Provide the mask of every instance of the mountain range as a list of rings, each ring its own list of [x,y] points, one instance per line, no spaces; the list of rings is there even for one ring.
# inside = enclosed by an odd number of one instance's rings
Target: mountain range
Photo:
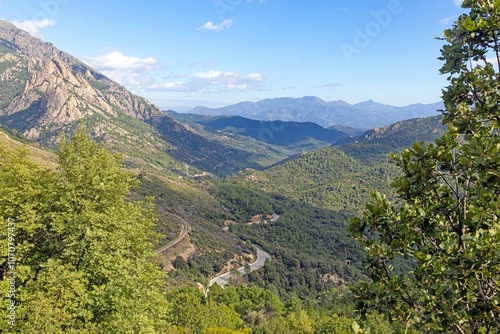
[[[330,127],[336,125],[343,125],[355,128],[362,128],[366,129],[385,126],[405,119],[418,118],[438,115],[438,110],[443,109],[443,103],[439,102],[431,104],[414,104],[402,107],[392,106],[375,102],[371,100],[355,104],[350,104],[342,100],[327,102],[317,97],[307,96],[300,98],[292,98],[288,97],[267,99],[256,102],[243,102],[219,108],[197,107],[189,111],[190,113],[214,116],[223,115],[242,116],[253,119],[270,121],[275,120],[303,122],[313,122],[325,127]]]
[[[279,121],[263,121],[255,120],[238,116],[211,116],[183,113],[179,113],[172,111],[167,111],[167,114],[179,121],[201,130],[201,128],[206,131],[241,137],[242,140],[251,138],[258,141],[294,150],[309,150],[331,145],[341,140],[345,140],[360,135],[367,130],[357,129],[344,126],[325,128],[315,123],[311,122]]]
[[[7,22],[0,20],[0,122],[3,126],[16,131],[25,137],[53,148],[57,147],[61,133],[71,134],[81,122],[86,126],[93,138],[112,150],[123,155],[128,168],[143,169],[169,175],[182,175],[191,176],[205,173],[221,176],[237,172],[247,167],[260,168],[282,159],[289,152],[277,157],[261,144],[249,149],[224,142],[223,136],[205,137],[186,124],[176,121],[145,99],[131,93],[127,89],[108,78],[74,57],[35,37]]]
[[[164,235],[163,244],[177,237],[180,225],[188,235],[176,248],[163,256],[168,268],[171,257],[189,263],[190,273],[185,275],[199,281],[231,267],[231,261],[238,263],[251,248],[243,239],[258,244],[273,255],[272,269],[258,279],[271,283],[281,292],[300,288],[302,297],[309,295],[312,285],[318,291],[333,284],[327,277],[339,277],[344,281],[362,276],[362,250],[349,238],[345,229],[348,218],[361,211],[371,191],[389,188],[390,179],[398,171],[387,159],[388,152],[402,150],[416,140],[431,141],[443,132],[439,117],[414,119],[387,125],[397,119],[435,115],[440,104],[391,107],[370,101],[354,105],[341,101],[327,102],[315,97],[270,99],[254,103],[246,102],[220,109],[196,108],[188,114],[160,110],[144,98],[137,96],[74,57],[0,19],[0,145],[14,148],[27,146],[31,158],[49,168],[57,168],[57,159],[50,151],[57,147],[61,134],[70,135],[81,123],[92,138],[123,157],[124,167],[135,172],[142,182],[132,197],[154,196],[158,217],[157,230]],[[266,217],[274,212],[280,213],[280,220],[274,224],[259,224],[259,217]],[[285,272],[294,267],[293,276]],[[256,224],[248,224],[249,219],[255,220]]]

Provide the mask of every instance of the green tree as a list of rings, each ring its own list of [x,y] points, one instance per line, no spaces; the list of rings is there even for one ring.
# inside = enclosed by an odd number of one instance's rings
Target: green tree
[[[7,298],[3,295],[1,309],[2,318],[7,319],[7,306],[13,299],[16,304],[15,325],[11,327],[2,322],[0,328],[25,333],[60,333],[64,332],[95,333],[118,333],[131,332],[154,333],[167,329],[166,319],[169,306],[164,291],[164,273],[153,259],[155,241],[158,236],[154,230],[155,219],[151,202],[130,202],[127,198],[132,187],[137,186],[138,182],[132,174],[122,169],[121,158],[108,152],[87,138],[82,127],[71,140],[63,139],[59,149],[59,167],[57,171],[43,170],[26,157],[26,153],[0,148],[0,219],[2,223],[0,276],[2,291],[9,291],[10,278],[15,277],[15,298]],[[8,241],[15,244],[15,276],[9,273]],[[15,228],[9,232],[9,222],[15,222]]]
[[[236,331],[241,329],[243,322],[236,311],[230,306],[219,303],[210,298],[207,299],[199,289],[195,287],[186,287],[181,289],[170,291],[168,296],[173,305],[169,317],[171,323],[189,330],[194,333],[204,333],[208,331],[215,334],[219,329],[221,333],[226,333],[230,330]]]
[[[179,254],[172,262],[173,267],[176,269],[185,269],[187,267],[186,262]]]
[[[303,309],[298,312],[292,312],[286,316],[287,321],[290,331],[289,333],[306,334],[313,333],[312,323],[308,315]]]
[[[444,121],[450,130],[433,144],[416,143],[409,149],[394,158],[403,173],[393,182],[401,201],[391,204],[384,195],[377,194],[361,218],[351,220],[350,231],[368,250],[367,271],[372,281],[360,284],[353,290],[362,311],[375,309],[414,328],[427,332],[488,333],[500,331],[500,252],[500,131],[500,91],[499,86],[500,46],[500,1],[488,0],[464,0],[463,7],[469,9],[468,13],[460,16],[451,29],[444,31],[444,45],[441,58],[444,62],[441,72],[449,75],[450,85],[442,92],[445,104]],[[406,274],[397,274],[393,265],[397,258],[404,258],[414,268]]]

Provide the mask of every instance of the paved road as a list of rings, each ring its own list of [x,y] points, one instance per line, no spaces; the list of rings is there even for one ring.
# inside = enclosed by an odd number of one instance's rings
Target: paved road
[[[271,258],[271,255],[266,252],[259,247],[255,246],[257,250],[257,260],[250,265],[251,272],[252,271],[262,268],[264,265],[266,260]],[[215,283],[217,283],[223,287],[228,283],[232,276],[233,275],[229,272],[218,276],[209,281],[209,287]],[[245,267],[241,267],[236,270],[243,275],[245,275]]]
[[[188,226],[187,222],[183,220],[182,223],[182,230],[180,234],[177,238],[165,245],[156,250],[157,253],[161,253],[177,244],[178,243],[187,235],[188,231]]]
[[[265,261],[271,258],[271,255],[255,245],[257,252],[257,260],[250,264],[250,271],[254,271],[261,268],[265,265]],[[182,230],[180,234],[176,239],[161,247],[156,250],[157,253],[161,253],[179,243],[187,234],[189,230],[187,222],[183,220],[182,223]],[[217,282],[220,286],[224,287],[229,281],[232,275],[230,272],[218,276],[209,281],[209,286],[210,286]],[[273,212],[273,217],[270,221],[275,222],[280,216]],[[236,270],[243,275],[245,275],[245,267],[241,267]]]

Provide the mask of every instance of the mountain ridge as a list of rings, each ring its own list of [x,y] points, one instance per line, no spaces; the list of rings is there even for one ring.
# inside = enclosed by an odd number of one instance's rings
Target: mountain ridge
[[[190,176],[208,173],[223,176],[248,167],[260,168],[259,164],[254,162],[258,153],[250,152],[243,147],[238,149],[202,135],[188,125],[173,119],[147,100],[130,92],[125,88],[74,57],[39,39],[17,28],[13,24],[0,20],[0,123],[8,129],[14,129],[25,137],[52,148],[57,147],[61,133],[71,135],[80,123],[84,125],[94,140],[101,142],[107,148],[123,155],[125,163],[129,168],[141,169],[145,168],[167,174]]]
[[[167,114],[180,121],[191,125],[196,124],[220,133],[229,133],[251,138],[261,141],[265,143],[294,149],[296,148],[309,150],[333,144],[346,137],[352,137],[363,134],[366,130],[339,126],[325,128],[313,122],[277,121],[264,121],[256,120],[240,116],[209,116],[185,113],[180,113],[173,111],[166,111]]]
[[[115,116],[121,111],[135,118],[143,120],[161,114],[160,110],[143,98],[134,95],[110,79],[99,73],[74,57],[54,47],[51,43],[47,43],[17,28],[13,24],[0,20],[0,64],[4,64],[7,68],[0,78],[4,83],[20,72],[27,72],[12,92],[12,100],[0,110],[0,114],[5,122],[18,125],[22,123],[16,120],[20,114],[29,114],[30,117],[23,117],[24,123],[21,130],[27,138],[37,140],[48,131],[52,132],[62,130],[66,126],[82,118],[96,114],[100,114],[104,116]]]
[[[200,114],[212,116],[241,116],[257,120],[273,121],[277,120],[286,121],[313,122],[325,127],[330,127],[336,125],[345,125],[355,128],[371,128],[380,127],[407,119],[432,116],[436,116],[439,109],[444,105],[440,102],[429,104],[416,103],[401,107],[387,105],[370,100],[354,104],[342,100],[326,101],[314,96],[305,96],[300,98],[284,97],[265,99],[255,102],[245,101],[235,104],[218,108],[210,108],[201,106],[191,109],[188,113]]]

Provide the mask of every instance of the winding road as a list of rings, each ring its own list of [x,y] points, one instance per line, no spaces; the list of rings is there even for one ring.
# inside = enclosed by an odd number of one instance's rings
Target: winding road
[[[260,248],[256,246],[257,252],[257,260],[250,265],[250,272],[261,268],[264,266],[266,260],[271,258],[271,255]],[[209,281],[209,286],[214,285],[212,284],[217,283],[222,287],[229,283],[229,281],[232,277],[231,271],[229,272],[218,276]],[[236,270],[243,275],[246,275],[245,267],[241,267]]]
[[[187,235],[188,231],[188,225],[186,221],[182,220],[182,230],[180,234],[177,238],[165,245],[156,250],[157,253],[161,253],[177,244]]]
[[[254,271],[259,269],[263,267],[267,259],[271,259],[271,255],[263,250],[259,247],[255,246],[257,251],[257,257],[256,261],[250,264],[250,271]],[[188,225],[186,221],[182,220],[182,230],[180,234],[177,238],[165,245],[157,249],[155,253],[161,253],[176,245],[186,236],[189,231]],[[217,283],[222,287],[229,283],[229,281],[232,277],[231,271],[226,273],[215,277],[209,281],[209,286],[214,285],[212,284]],[[236,270],[241,274],[245,276],[245,267],[241,267]],[[270,222],[275,222],[280,216],[273,212],[273,217]]]

